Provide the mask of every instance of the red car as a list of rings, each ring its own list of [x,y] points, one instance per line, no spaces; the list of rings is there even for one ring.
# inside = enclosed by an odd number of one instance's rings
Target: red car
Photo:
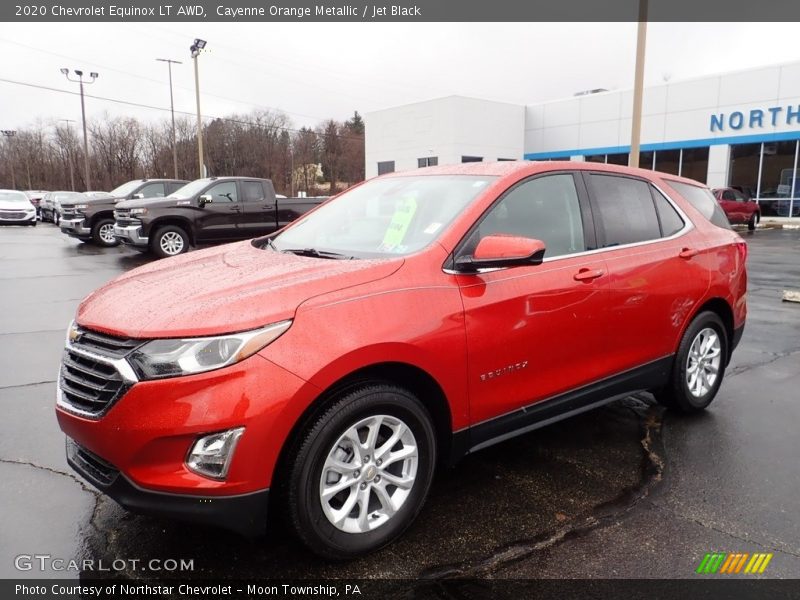
[[[255,536],[265,530],[267,508],[281,510],[303,543],[324,557],[345,558],[380,548],[401,534],[419,513],[429,490],[435,466],[641,390],[651,390],[658,400],[685,414],[705,409],[717,393],[728,361],[743,332],[746,312],[746,244],[731,228],[708,189],[697,182],[651,171],[591,163],[549,162],[501,162],[436,167],[378,177],[335,197],[274,235],[169,258],[128,272],[85,298],[69,331],[57,395],[57,417],[67,437],[69,463],[86,479],[130,510],[206,522]]]
[[[755,230],[756,226],[760,220],[760,211],[758,203],[754,202],[751,198],[735,188],[722,188],[713,190],[713,193],[731,224],[747,224],[749,230]]]

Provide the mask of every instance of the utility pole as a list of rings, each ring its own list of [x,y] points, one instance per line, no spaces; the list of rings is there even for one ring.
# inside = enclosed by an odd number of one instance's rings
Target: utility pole
[[[69,171],[70,183],[71,191],[75,191],[74,175],[73,166],[72,148],[70,144],[67,149],[67,156]],[[70,124],[76,122],[71,119],[61,119],[58,121],[66,123],[67,130],[69,133],[68,138],[71,143],[71,136],[72,132]]]
[[[648,0],[639,0],[639,13],[635,70],[635,77],[633,97],[633,107],[630,156],[629,157],[629,167],[639,167],[642,112],[644,66],[645,59],[646,37],[648,6]]]
[[[14,167],[14,158],[13,154],[14,148],[11,140],[16,136],[17,132],[16,130],[2,130],[2,135],[8,139],[9,150],[12,156],[9,162],[11,170],[12,189],[16,189],[16,185]]]
[[[83,70],[73,70],[74,74],[78,76],[78,79],[71,79],[69,73],[69,68],[61,68],[61,73],[65,75],[68,80],[72,82],[78,82],[80,87],[81,109],[82,117],[84,149],[84,162],[86,191],[91,190],[90,177],[90,166],[88,148],[88,141],[86,119],[85,112],[84,89],[84,82],[88,85],[94,83],[99,75],[97,72],[90,72],[91,81],[84,81],[83,76]]]
[[[190,47],[191,56],[194,62],[194,69],[196,93],[197,119],[198,160],[199,168],[199,177],[204,178],[204,164],[203,145],[202,126],[200,102],[198,59],[200,54],[208,43],[204,40],[197,38]]]
[[[166,62],[168,65],[169,76],[170,94],[171,119],[172,129],[172,143],[173,157],[174,175],[175,179],[178,179],[178,165],[177,156],[176,133],[174,107],[173,89],[172,80],[172,72],[171,68],[172,64],[183,64],[182,62],[170,59],[157,58],[156,60],[160,62]],[[198,114],[199,112],[199,102],[198,104]]]

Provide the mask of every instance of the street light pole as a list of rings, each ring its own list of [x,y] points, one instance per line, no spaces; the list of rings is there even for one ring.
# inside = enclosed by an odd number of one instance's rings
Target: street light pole
[[[174,168],[174,175],[175,179],[178,179],[178,165],[177,156],[176,133],[175,123],[174,104],[172,78],[172,73],[171,68],[172,64],[184,64],[180,61],[168,59],[158,58],[155,60],[162,62],[166,62],[168,65],[170,90],[170,103],[171,111],[172,133],[173,164]]]
[[[67,150],[67,156],[69,171],[71,191],[75,191],[74,174],[73,168],[72,153],[71,146],[69,146]],[[71,127],[70,123],[74,123],[74,120],[68,119],[61,119],[58,121],[67,123],[67,130],[69,133],[70,143],[71,141]]]
[[[9,162],[11,170],[12,189],[16,189],[16,185],[14,167],[13,146],[11,140],[16,136],[17,132],[16,130],[2,130],[2,135],[10,140],[8,142],[10,153],[11,151],[12,156]]]
[[[99,75],[95,72],[90,72],[91,81],[84,82],[83,77],[83,71],[77,69],[73,71],[78,77],[78,79],[72,79],[69,75],[69,69],[63,67],[60,72],[65,75],[68,80],[72,82],[78,82],[80,87],[81,108],[83,129],[84,161],[86,191],[91,190],[90,177],[90,168],[88,148],[88,141],[86,119],[85,112],[84,89],[84,83],[89,84],[94,83]]]
[[[194,69],[196,93],[197,119],[198,158],[199,170],[199,177],[203,179],[204,175],[203,141],[200,102],[199,80],[198,57],[205,47],[207,43],[206,41],[198,38],[194,42],[190,48],[191,56],[194,62]]]
[[[633,98],[633,108],[631,138],[631,147],[629,159],[629,167],[639,167],[642,111],[644,66],[645,58],[648,0],[639,0],[639,19],[638,23],[634,89]]]

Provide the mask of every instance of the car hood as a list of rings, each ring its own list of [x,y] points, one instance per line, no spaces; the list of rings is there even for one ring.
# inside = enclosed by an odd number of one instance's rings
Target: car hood
[[[21,211],[30,210],[35,207],[29,202],[7,201],[0,200],[0,209],[5,210],[10,210]]]
[[[191,198],[159,197],[154,198],[136,199],[120,201],[116,205],[116,209],[127,209],[145,207],[165,207],[181,205],[185,205],[191,203]]]
[[[82,302],[77,312],[77,321],[81,326],[124,337],[147,338],[203,336],[248,330],[293,317],[298,306],[313,297],[387,277],[403,265],[403,259],[359,260],[336,260],[304,257],[255,248],[249,240],[161,260],[129,272],[98,289]]]

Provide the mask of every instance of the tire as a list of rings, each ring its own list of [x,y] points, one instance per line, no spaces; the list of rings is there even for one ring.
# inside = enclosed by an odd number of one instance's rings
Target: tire
[[[723,379],[728,357],[728,340],[725,327],[717,314],[709,310],[697,315],[683,334],[677,352],[668,384],[653,394],[660,403],[679,412],[689,414],[702,411],[710,404],[716,395]],[[701,367],[697,367],[697,357],[705,354],[700,363]],[[705,343],[708,350],[702,350]]]
[[[747,224],[748,228],[748,230],[752,231],[755,230],[759,219],[758,218],[757,213],[753,213],[750,218]]]
[[[299,539],[313,552],[326,559],[341,560],[353,558],[376,550],[388,544],[401,535],[418,515],[428,495],[436,462],[436,444],[433,426],[429,413],[419,400],[406,389],[387,384],[367,384],[341,396],[309,425],[288,458],[285,500],[290,522]],[[347,433],[358,431],[359,448]],[[322,494],[325,485],[334,493],[327,498]],[[399,436],[398,441],[387,447],[392,436]],[[353,484],[341,487],[346,477]],[[393,485],[391,481],[404,481],[402,486]],[[350,506],[350,512],[344,513],[346,504]],[[393,455],[397,456],[391,462],[386,458]]]
[[[53,222],[57,227],[59,225],[60,221],[60,217],[59,213],[55,212],[54,211]]]
[[[151,237],[150,243],[150,250],[160,258],[164,258],[181,254],[189,251],[189,238],[185,231],[180,227],[172,225],[167,225],[156,230]]]
[[[35,227],[37,224],[37,220],[35,220],[30,223],[29,222],[29,226]]]
[[[99,246],[104,247],[114,247],[120,244],[113,236],[113,232],[114,220],[109,218],[101,218],[93,226],[91,232],[92,241]]]

